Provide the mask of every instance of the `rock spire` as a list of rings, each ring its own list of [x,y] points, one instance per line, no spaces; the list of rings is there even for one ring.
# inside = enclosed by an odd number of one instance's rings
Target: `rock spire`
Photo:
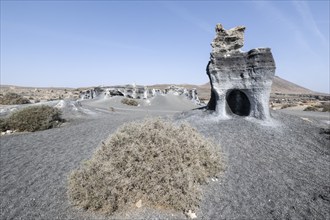
[[[226,31],[221,24],[217,24],[215,29],[216,35],[211,45],[212,49],[209,63],[206,70],[210,80],[211,88],[211,98],[208,104],[207,108],[214,111],[221,118],[229,118],[235,115],[253,117],[259,119],[264,120],[270,117],[269,110],[269,97],[271,89],[272,80],[275,73],[275,63],[270,48],[259,48],[253,49],[247,52],[243,52],[239,49],[244,46],[244,35],[245,27],[239,26]]]

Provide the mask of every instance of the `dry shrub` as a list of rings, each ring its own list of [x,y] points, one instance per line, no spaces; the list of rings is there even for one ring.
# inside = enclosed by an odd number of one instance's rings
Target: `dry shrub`
[[[97,210],[110,214],[116,211],[123,211],[141,200],[143,205],[158,208],[166,208],[180,211],[195,210],[200,199],[200,185],[206,183],[208,177],[217,176],[222,169],[220,154],[211,150],[212,143],[187,124],[178,126],[160,119],[148,119],[139,123],[135,122],[123,125],[99,148],[91,159],[87,161],[78,169],[72,172],[69,178],[69,196],[75,205],[91,210]]]
[[[324,134],[326,138],[330,140],[330,128],[321,128],[320,130],[320,134]]]
[[[318,108],[314,106],[310,106],[306,107],[303,111],[319,111],[319,108]]]
[[[138,104],[139,104],[136,100],[127,98],[123,98],[121,101],[121,103],[132,106],[138,106]]]
[[[1,132],[5,131],[10,130],[8,123],[6,119],[7,118],[0,118],[0,132]]]
[[[310,106],[308,106],[308,107],[303,110],[305,111],[315,111],[330,112],[330,103],[328,102],[323,102],[321,103],[316,105]]]
[[[329,102],[327,103],[323,103],[322,106],[322,112],[330,112],[330,103]]]
[[[52,107],[43,105],[41,106],[36,106],[28,107],[13,113],[7,118],[6,117],[6,122],[8,126],[11,130],[24,131],[30,131],[30,132],[52,128],[58,126],[60,122],[64,121],[61,117],[61,112],[59,109]]]
[[[282,109],[289,108],[290,107],[294,107],[298,105],[292,104],[285,104],[280,108]]]
[[[22,96],[15,93],[9,93],[5,94],[1,99],[0,97],[0,104],[6,105],[10,105],[25,104],[29,104],[30,102],[30,100],[23,97]]]

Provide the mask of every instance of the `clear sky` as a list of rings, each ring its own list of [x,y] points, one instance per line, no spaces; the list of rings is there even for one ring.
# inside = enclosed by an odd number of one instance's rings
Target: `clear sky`
[[[28,86],[50,86],[73,87],[125,84],[133,83],[140,84],[175,83],[203,84],[209,81],[205,71],[211,49],[210,43],[215,35],[214,28],[217,23],[222,23],[227,29],[240,25],[246,26],[244,51],[259,47],[271,47],[277,67],[276,75],[315,91],[329,92],[329,1],[163,1],[5,1],[1,0],[1,84]]]

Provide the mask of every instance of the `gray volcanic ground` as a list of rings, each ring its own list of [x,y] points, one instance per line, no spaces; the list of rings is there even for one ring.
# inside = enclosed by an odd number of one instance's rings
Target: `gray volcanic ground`
[[[261,123],[252,119],[239,117],[228,120],[219,120],[203,110],[190,110],[197,107],[188,100],[175,96],[164,96],[146,102],[141,100],[139,107],[131,107],[121,104],[118,97],[107,100],[88,100],[79,102],[50,102],[50,105],[61,107],[68,121],[62,127],[33,133],[23,133],[1,136],[0,168],[1,182],[1,207],[0,219],[106,219],[110,217],[84,211],[72,206],[67,197],[67,179],[70,172],[78,167],[82,161],[90,158],[100,143],[125,122],[142,119],[149,116],[157,116],[168,117],[176,121],[188,121],[200,132],[219,144],[224,155],[226,170],[218,181],[212,181],[204,187],[200,209],[196,211],[197,217],[201,219],[318,219],[330,219],[330,154],[329,135],[322,133],[321,128],[329,128],[330,114],[320,112],[302,116],[293,116],[281,111],[271,111],[273,121]],[[155,210],[145,207],[132,209],[125,213],[117,213],[109,218],[144,219],[167,218],[171,219],[186,218],[183,214],[166,210]],[[289,114],[296,114],[293,110]]]
[[[330,175],[330,152],[329,137],[320,135],[320,130],[317,126],[324,126],[318,121],[312,118],[310,121],[273,111],[272,115],[274,120],[271,125],[262,125],[250,120],[240,118],[218,122],[208,116],[197,117],[195,113],[188,117],[189,121],[202,133],[211,137],[218,141],[227,158],[227,169],[220,182],[212,183],[206,190],[200,216],[206,219],[322,219],[330,219],[330,187],[329,183]],[[329,114],[322,115],[329,118]]]

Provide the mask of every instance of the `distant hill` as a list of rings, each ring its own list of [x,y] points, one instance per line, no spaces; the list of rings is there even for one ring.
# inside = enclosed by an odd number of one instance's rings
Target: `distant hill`
[[[289,94],[320,94],[320,93],[312,91],[308,89],[290,82],[281,78],[277,76],[275,76],[273,80],[272,88],[271,92],[272,94],[276,93]],[[208,100],[210,97],[210,87],[211,89],[209,82],[202,85],[183,84],[177,85],[176,86],[184,87],[188,89],[196,88],[200,99]],[[14,91],[18,89],[34,89],[37,87],[24,87],[9,85],[1,85],[1,89],[3,90],[10,89]],[[164,89],[170,86],[176,84],[157,84],[155,85],[149,85],[146,87],[153,88]],[[75,90],[71,88],[61,88],[47,87],[49,88],[44,88],[42,89],[62,90],[66,89],[71,90]],[[85,88],[79,88],[80,90]],[[86,89],[88,88],[87,86]],[[91,88],[93,87],[88,87]]]
[[[271,93],[275,93],[294,94],[314,94],[317,92],[314,92],[308,89],[293,83],[283,79],[277,76],[275,76],[273,80],[272,89]]]
[[[318,94],[318,93],[288,81],[281,78],[277,76],[275,76],[273,80],[272,88],[271,92],[272,94],[276,93],[291,94]],[[210,89],[211,87],[209,82],[202,85],[196,85],[186,84],[176,85],[178,86],[182,86],[188,88],[196,88],[198,93],[198,96],[202,99],[209,99],[210,95]],[[153,85],[149,87],[153,87],[158,88],[163,89],[173,84],[159,84],[157,85]]]

